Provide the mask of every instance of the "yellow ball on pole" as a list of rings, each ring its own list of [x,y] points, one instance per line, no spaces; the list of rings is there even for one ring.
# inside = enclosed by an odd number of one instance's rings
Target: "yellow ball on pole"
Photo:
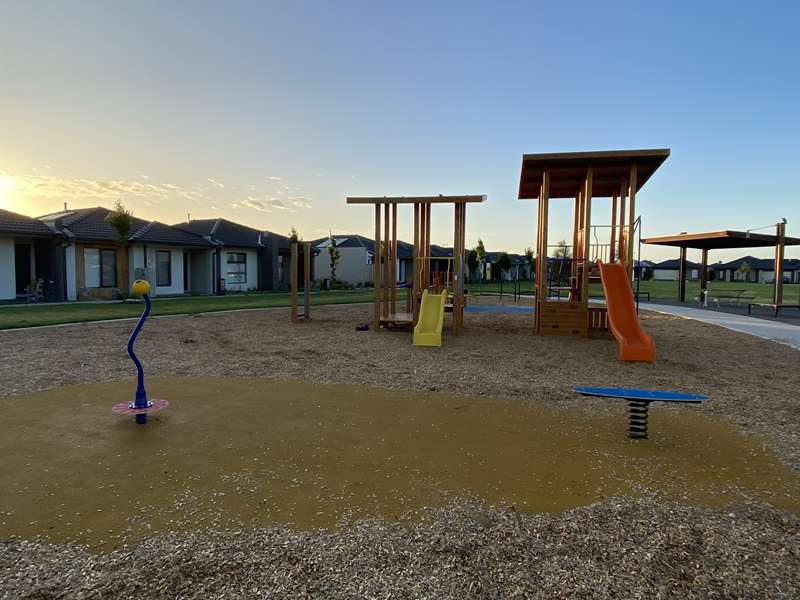
[[[132,287],[132,292],[134,295],[143,296],[150,293],[150,285],[148,281],[143,279],[138,279],[133,282]]]

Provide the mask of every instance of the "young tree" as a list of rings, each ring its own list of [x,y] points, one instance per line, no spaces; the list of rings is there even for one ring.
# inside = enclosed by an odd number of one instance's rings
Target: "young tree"
[[[532,247],[527,247],[525,250],[525,261],[529,269],[529,273],[531,281],[533,280],[534,272],[534,265],[535,259]]]
[[[743,262],[737,270],[742,275],[741,279],[748,283],[750,279],[752,268],[747,262]]]
[[[474,276],[479,264],[476,249],[472,249],[466,252],[466,262],[468,270],[468,281],[475,277]]]
[[[557,285],[563,285],[564,266],[570,263],[571,253],[570,249],[565,240],[560,240],[557,245],[553,255],[558,261],[558,274]],[[570,269],[567,269],[567,273],[569,273]]]
[[[300,242],[302,239],[299,235],[295,228],[292,225],[288,238],[289,236],[289,242],[291,246],[291,244]]]
[[[486,252],[483,241],[479,238],[475,249],[476,255],[478,261],[479,269],[479,294],[481,293],[480,286],[482,283],[484,276],[485,266]]]
[[[336,270],[341,256],[337,246],[336,241],[331,232],[329,232],[329,243],[327,247],[327,250],[329,258],[329,263],[332,283],[336,281]]]
[[[120,246],[127,246],[131,230],[133,225],[132,216],[132,212],[123,205],[121,200],[116,200],[114,207],[106,216],[106,222],[115,230],[117,238],[116,241]]]
[[[506,252],[501,252],[498,257],[496,265],[500,271],[500,294],[501,300],[503,293],[503,282],[506,274],[510,269],[512,264],[510,255]]]

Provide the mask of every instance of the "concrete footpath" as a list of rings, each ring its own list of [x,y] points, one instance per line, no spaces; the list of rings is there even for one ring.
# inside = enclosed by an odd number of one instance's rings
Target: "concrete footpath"
[[[800,351],[800,326],[748,316],[682,306],[656,304],[644,302],[640,304],[640,309],[692,319],[770,340],[787,345]]]

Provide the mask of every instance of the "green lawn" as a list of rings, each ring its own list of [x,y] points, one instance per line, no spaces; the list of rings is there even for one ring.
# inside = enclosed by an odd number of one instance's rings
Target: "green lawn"
[[[744,289],[756,297],[749,302],[772,302],[773,288],[772,284],[728,282],[711,281],[709,285],[709,291],[720,290],[739,290]],[[641,281],[640,286],[640,292],[650,292],[650,300],[676,300],[678,291],[677,281]],[[500,284],[496,282],[485,282],[481,284],[473,283],[468,285],[469,292],[476,295],[480,293],[500,293]],[[784,289],[784,303],[797,304],[800,297],[800,284],[785,284]],[[687,302],[691,302],[694,298],[699,296],[699,282],[687,282],[686,295]],[[590,294],[594,296],[603,296],[602,284],[590,284]],[[521,283],[522,293],[530,293],[532,288],[530,280]],[[513,283],[503,283],[503,294],[513,293]]]
[[[9,329],[25,327],[104,320],[140,316],[142,309],[141,302],[124,302],[104,303],[74,302],[74,303],[54,305],[9,305],[0,307],[0,329]],[[290,293],[252,293],[223,296],[201,296],[195,297],[154,299],[152,315],[158,316],[268,307],[290,307]],[[357,303],[370,301],[374,298],[372,288],[367,290],[314,292],[312,296],[312,305]],[[405,290],[398,290],[398,299],[405,299]]]

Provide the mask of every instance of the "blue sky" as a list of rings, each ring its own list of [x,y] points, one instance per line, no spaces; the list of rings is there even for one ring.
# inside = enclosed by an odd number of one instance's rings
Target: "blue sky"
[[[371,234],[371,211],[343,204],[346,195],[488,194],[487,204],[467,210],[467,245],[482,237],[490,249],[518,251],[534,244],[534,204],[515,200],[521,154],[531,152],[669,147],[673,154],[642,191],[637,202],[646,235],[765,226],[787,217],[789,234],[800,236],[800,201],[797,190],[800,89],[797,3],[745,3],[323,2],[4,2],[0,30],[0,125],[0,205],[29,214],[52,212],[68,200],[71,206],[109,205],[119,196],[139,216],[167,221],[219,216],[284,233],[293,225],[309,240],[332,231]],[[437,208],[433,215],[433,241],[451,243],[452,212]],[[550,238],[568,237],[569,202],[555,208]],[[597,201],[593,222],[607,221],[604,201]],[[410,237],[410,214],[401,213],[400,235]],[[650,250],[651,258],[671,258],[671,250]]]

